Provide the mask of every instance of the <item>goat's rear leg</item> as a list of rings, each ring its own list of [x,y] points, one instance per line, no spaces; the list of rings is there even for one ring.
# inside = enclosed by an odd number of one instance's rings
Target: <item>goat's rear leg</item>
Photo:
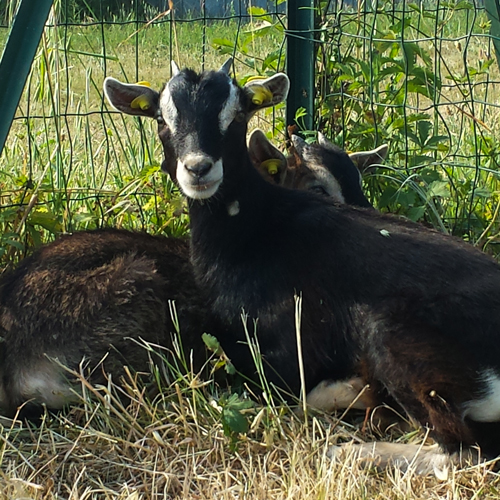
[[[480,379],[481,365],[469,356],[461,346],[447,342],[432,332],[424,332],[409,328],[404,331],[378,327],[366,339],[365,352],[373,377],[384,385],[392,397],[419,423],[430,428],[431,434],[444,451],[448,453],[449,462],[439,449],[426,447],[419,451],[419,447],[414,445],[375,443],[354,446],[355,450],[364,461],[368,460],[381,468],[391,463],[397,465],[413,463],[417,471],[425,473],[433,471],[439,476],[452,462],[463,463],[460,457],[463,452],[468,460],[477,460],[477,455],[471,447],[479,443],[490,457],[499,453],[497,446],[500,442],[500,423],[482,424],[464,419],[467,403],[480,397],[485,391],[484,380]],[[493,446],[488,445],[488,437],[494,434]]]
[[[367,339],[367,357],[374,376],[415,420],[431,429],[432,435],[445,450],[451,453],[459,451],[462,447],[476,444],[477,440],[473,429],[464,418],[466,404],[484,391],[484,386],[480,377],[480,364],[470,357],[470,353],[457,343],[444,339],[436,332],[413,326],[414,327],[377,329],[376,333]]]

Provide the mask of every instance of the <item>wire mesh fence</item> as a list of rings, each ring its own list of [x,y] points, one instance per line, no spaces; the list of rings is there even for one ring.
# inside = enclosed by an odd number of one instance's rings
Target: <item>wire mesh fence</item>
[[[56,0],[5,148],[0,159],[0,249],[4,260],[20,256],[25,250],[61,232],[110,225],[178,235],[187,231],[187,214],[176,187],[160,173],[161,154],[154,123],[120,115],[107,108],[101,89],[105,76],[113,76],[123,81],[148,81],[158,89],[170,75],[169,60],[198,69],[219,67],[229,54],[235,56],[237,77],[242,81],[254,74],[268,74],[285,69],[286,2],[229,0],[225,2],[110,0]],[[500,230],[498,184],[499,71],[491,35],[491,20],[483,4],[464,1],[385,2],[380,0],[352,2],[319,1],[316,5],[316,105],[314,126],[347,150],[364,150],[388,142],[391,151],[387,164],[365,173],[365,188],[376,206],[465,237],[495,252]],[[286,130],[282,108],[259,117],[256,123],[282,144]],[[4,44],[17,2],[10,0],[0,4],[1,20],[0,39]]]
[[[388,167],[368,174],[366,181],[369,192],[380,208],[404,214],[415,220],[424,220],[441,229],[466,237],[483,246],[496,244],[498,240],[498,174],[499,74],[491,32],[492,16],[488,16],[485,5],[468,1],[446,2],[388,2],[376,1],[356,4],[326,2],[321,5],[320,24],[316,37],[320,40],[317,79],[319,90],[318,127],[350,149],[361,149],[385,142],[390,143],[391,153]]]
[[[210,16],[209,2],[201,9],[173,14],[172,5],[165,11],[138,1],[116,4],[92,2],[85,11],[73,3],[55,1],[2,157],[0,166],[2,239],[0,245],[10,256],[26,245],[36,244],[58,232],[109,225],[176,234],[186,232],[187,222],[183,203],[174,185],[160,173],[161,152],[156,136],[155,124],[122,116],[108,109],[102,94],[102,82],[107,75],[129,82],[148,80],[158,90],[170,75],[170,60],[174,59],[182,66],[214,68],[221,65],[230,53],[236,56],[236,69],[240,77],[284,69],[282,8],[275,3],[261,7],[244,8],[244,2],[240,2],[238,11],[221,18],[219,11]],[[3,16],[5,21],[2,36],[4,42],[14,9],[10,3]],[[258,36],[263,29],[267,30],[265,36]]]

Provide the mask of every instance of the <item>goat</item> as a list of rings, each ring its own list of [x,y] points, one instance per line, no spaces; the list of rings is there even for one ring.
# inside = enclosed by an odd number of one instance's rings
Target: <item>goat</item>
[[[186,359],[198,371],[206,358],[201,335],[209,326],[205,302],[195,282],[189,258],[189,243],[187,239],[162,237],[114,229],[79,232],[65,236],[39,249],[31,256],[23,260],[15,270],[3,275],[0,284],[0,414],[13,417],[19,406],[26,403],[21,415],[31,418],[39,413],[41,404],[56,410],[78,399],[71,371],[84,373],[92,383],[103,383],[108,372],[117,381],[124,373],[124,364],[143,371],[148,365],[149,351],[137,342],[141,340],[173,350],[172,336],[176,329],[171,317],[169,301],[175,301]]]
[[[448,454],[478,444],[486,456],[497,456],[500,452],[500,267],[493,259],[462,241],[389,215],[333,203],[310,192],[291,190],[265,182],[251,164],[245,140],[248,118],[256,111],[284,100],[288,90],[288,79],[284,73],[240,87],[229,76],[229,62],[221,70],[198,73],[188,69],[176,71],[160,93],[140,90],[129,103],[138,98],[146,104],[131,111],[159,118],[168,129],[169,146],[176,156],[174,176],[188,199],[191,227],[191,257],[197,282],[206,293],[221,344],[238,367],[246,367],[250,376],[252,363],[240,315],[244,309],[248,323],[254,320],[269,382],[299,395],[301,385],[295,324],[296,295],[301,295],[301,343],[306,392],[325,379],[343,380],[355,372],[360,358],[366,359],[373,379],[379,381],[413,418],[432,429],[434,438]]]
[[[268,141],[262,130],[256,129],[249,135],[248,146],[251,161],[266,180],[288,188],[314,191],[329,197],[337,202],[363,207],[372,207],[361,189],[361,172],[373,165],[384,161],[389,147],[385,144],[373,150],[364,152],[357,152],[349,154],[328,141],[320,131],[318,135],[318,144],[309,144],[296,135],[291,135],[292,144],[291,155],[287,158],[275,147]]]
[[[18,407],[28,402],[23,408],[22,416],[37,416],[42,404],[54,410],[78,399],[77,384],[71,383],[71,372],[83,372],[92,383],[104,383],[108,373],[116,381],[124,374],[123,365],[142,370],[148,366],[150,353],[139,341],[144,341],[162,346],[165,354],[173,352],[172,335],[175,329],[170,312],[169,300],[175,302],[182,335],[183,356],[192,362],[192,369],[198,373],[206,360],[201,334],[210,329],[208,312],[201,293],[195,282],[190,262],[188,241],[181,238],[167,238],[122,230],[107,229],[80,232],[62,237],[53,243],[44,246],[22,262],[14,271],[4,274],[0,281],[0,415],[15,416]],[[358,394],[360,382],[349,382],[333,394],[329,385],[328,407],[347,406]],[[168,154],[168,141],[163,140],[164,145]],[[164,166],[171,157],[165,156]],[[259,154],[262,161],[269,159]]]

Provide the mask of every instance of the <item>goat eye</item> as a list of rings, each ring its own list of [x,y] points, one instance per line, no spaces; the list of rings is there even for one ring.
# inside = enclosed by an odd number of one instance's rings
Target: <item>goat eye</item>
[[[242,111],[240,111],[236,113],[234,120],[238,122],[243,122],[245,120],[246,116],[246,114]]]
[[[318,185],[317,185],[309,188],[309,190],[324,196],[328,196],[328,194],[326,190],[322,186]]]
[[[159,126],[161,126],[165,124],[165,122],[162,116],[158,116],[156,119]]]

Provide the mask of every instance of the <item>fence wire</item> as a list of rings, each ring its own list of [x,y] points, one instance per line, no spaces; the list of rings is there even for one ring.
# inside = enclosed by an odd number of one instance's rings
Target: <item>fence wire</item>
[[[102,95],[102,82],[107,75],[127,82],[148,81],[158,90],[170,76],[169,61],[199,69],[219,67],[230,54],[236,58],[236,74],[241,81],[255,74],[267,75],[285,69],[286,2],[186,1],[94,0],[56,0],[5,148],[0,159],[0,252],[5,260],[22,255],[25,250],[62,232],[109,225],[177,235],[187,232],[186,208],[175,186],[159,172],[162,152],[156,137],[155,124],[138,118],[124,117],[109,109]],[[388,142],[391,152],[385,165],[365,171],[365,188],[377,208],[401,214],[466,238],[496,253],[500,225],[497,221],[500,207],[498,183],[499,72],[491,33],[495,26],[484,5],[467,1],[373,2],[324,1],[316,3],[316,28],[314,32],[317,54],[315,128],[348,150],[366,150]],[[262,127],[282,143],[286,129],[282,109],[265,113],[252,126]],[[1,16],[0,41],[5,42],[17,2],[11,0],[0,3]]]
[[[498,238],[498,180],[499,74],[492,35],[492,16],[488,16],[485,5],[461,0],[454,2],[393,2],[375,0],[352,5],[346,2],[322,2],[317,36],[319,43],[318,66],[318,127],[348,149],[365,149],[388,142],[391,152],[387,166],[368,173],[366,180],[368,190],[379,208],[402,214],[470,239],[482,246],[496,245]]]
[[[174,185],[160,173],[162,153],[156,137],[156,124],[140,119],[122,116],[109,108],[103,97],[102,84],[105,76],[113,76],[125,82],[148,81],[158,90],[170,76],[170,60],[198,69],[219,67],[230,55],[234,55],[239,78],[269,73],[284,69],[283,41],[284,37],[283,6],[266,2],[265,8],[246,4],[242,1],[230,2],[222,14],[208,1],[196,10],[184,7],[178,11],[172,2],[163,10],[136,0],[132,2],[82,2],[82,6],[69,1],[56,1],[48,22],[17,114],[1,158],[0,179],[0,222],[3,226],[0,248],[11,256],[24,246],[32,246],[59,232],[110,225],[178,235],[187,231],[186,209]],[[15,8],[10,3],[3,10],[2,38],[5,42]],[[268,130],[274,117],[270,113],[259,120]]]

